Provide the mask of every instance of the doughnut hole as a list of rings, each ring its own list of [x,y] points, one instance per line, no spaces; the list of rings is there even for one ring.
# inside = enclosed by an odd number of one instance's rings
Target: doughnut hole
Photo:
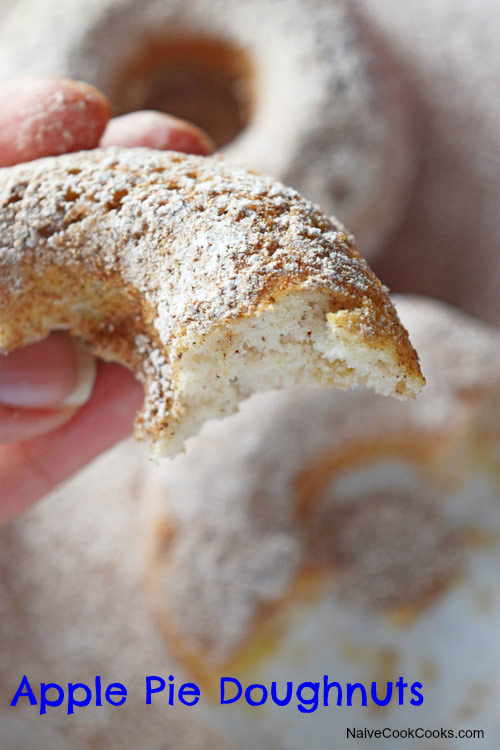
[[[226,42],[199,38],[161,38],[149,39],[124,67],[119,71],[108,93],[115,116],[142,109],[163,111],[190,121],[205,130],[219,148],[234,140],[250,121],[252,66],[247,54]]]

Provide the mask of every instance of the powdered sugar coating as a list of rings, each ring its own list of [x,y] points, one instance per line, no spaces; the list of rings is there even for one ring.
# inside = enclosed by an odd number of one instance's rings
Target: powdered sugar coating
[[[0,171],[0,310],[2,317],[0,348],[4,351],[46,334],[52,328],[66,328],[89,339],[99,354],[114,358],[132,368],[146,385],[145,429],[156,438],[167,426],[168,417],[182,412],[174,367],[181,373],[183,353],[224,322],[249,317],[293,291],[317,291],[326,297],[330,311],[344,311],[346,336],[356,336],[357,347],[386,352],[394,367],[386,385],[386,392],[409,393],[418,391],[422,383],[416,356],[390,302],[387,292],[354,249],[353,238],[295,191],[266,177],[258,176],[217,159],[138,149],[93,150],[37,161]]]

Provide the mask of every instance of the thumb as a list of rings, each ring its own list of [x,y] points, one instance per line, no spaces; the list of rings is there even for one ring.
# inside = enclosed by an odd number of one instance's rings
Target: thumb
[[[95,361],[85,344],[62,333],[53,333],[44,341],[15,350],[6,355],[0,355],[0,444],[23,441],[55,428],[71,416],[90,396],[95,378]]]
[[[95,148],[110,116],[109,106],[104,96],[90,85],[53,76],[31,76],[0,82],[0,166],[8,166],[37,158],[80,150]]]

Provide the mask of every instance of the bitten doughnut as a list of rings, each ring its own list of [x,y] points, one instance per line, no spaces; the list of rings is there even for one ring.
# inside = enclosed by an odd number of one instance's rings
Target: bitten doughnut
[[[293,190],[215,159],[139,149],[84,152],[40,160],[0,171],[0,352],[43,338],[50,330],[63,328],[88,340],[98,354],[129,366],[145,384],[145,404],[138,423],[138,432],[152,437],[156,454],[172,453],[210,417],[234,413],[240,400],[255,392],[300,382],[344,388],[363,382],[382,393],[403,397],[417,393],[424,384],[417,359],[385,289],[355,251],[353,240],[335,220],[329,220]]]
[[[500,650],[497,643],[500,626],[500,483],[500,334],[438,304],[411,299],[397,301],[399,313],[421,355],[429,385],[421,399],[406,403],[384,400],[367,392],[311,392],[304,389],[255,396],[225,422],[208,426],[188,443],[187,453],[159,471],[138,472],[130,444],[103,458],[99,465],[0,534],[0,680],[2,697],[10,697],[18,674],[25,672],[36,680],[86,679],[99,671],[131,683],[151,670],[201,682],[206,712],[177,716],[161,704],[146,713],[138,690],[122,713],[105,709],[73,718],[52,714],[39,727],[30,715],[0,707],[0,747],[95,750],[226,747],[212,727],[234,734],[238,749],[301,750],[318,747],[345,747],[345,726],[404,729],[417,726],[485,729],[484,750],[499,750]],[[281,692],[287,680],[329,678],[384,687],[400,675],[422,681],[425,702],[417,709],[397,706],[339,709],[333,703],[307,718],[292,709],[230,707],[222,718],[213,688],[221,673],[237,675],[243,683],[281,681]],[[415,224],[442,246],[446,221],[433,197],[445,180],[422,198],[436,220],[430,224],[414,211]],[[488,227],[472,212],[470,226],[460,239],[470,262],[484,274],[487,265],[477,261],[474,225],[487,248]],[[136,514],[149,503],[151,555],[144,560]],[[479,311],[485,300],[461,270],[465,297]],[[451,292],[455,266],[452,262],[442,273],[442,289]],[[492,163],[485,158],[484,166],[468,161],[476,183]],[[409,750],[436,747],[419,739],[402,743]],[[102,343],[99,330],[93,349],[114,357]],[[447,750],[460,750],[462,741],[448,739]],[[453,235],[460,235],[459,222],[447,221]],[[456,26],[448,26],[448,37],[460,37]],[[463,158],[451,128],[459,166]],[[457,86],[456,101],[463,104],[463,89]],[[423,50],[430,43],[420,31]]]
[[[299,673],[315,674],[312,664],[338,666],[337,679],[345,662],[339,639],[369,628],[358,640],[369,652],[372,640],[395,647],[403,636],[410,654],[415,650],[411,627],[434,623],[424,641],[436,642],[451,617],[468,629],[471,605],[456,602],[479,594],[500,557],[498,494],[500,431],[500,334],[440,304],[421,299],[401,299],[396,306],[420,351],[428,385],[420,399],[406,403],[384,400],[366,391],[343,393],[300,389],[254,397],[230,421],[206,425],[197,439],[188,442],[187,452],[151,476],[142,496],[151,502],[152,563],[149,576],[151,603],[170,649],[200,679],[209,683],[216,674],[248,674],[249,665],[257,674],[294,675],[293,664]],[[491,557],[481,557],[481,534],[487,534],[490,522],[496,536],[491,539]],[[454,588],[465,570],[469,579],[456,597]],[[405,636],[398,634],[395,623],[409,627]],[[305,600],[308,605],[294,624]]]
[[[420,726],[484,727],[486,750],[498,750],[500,688],[500,586],[499,440],[500,334],[435,302],[400,299],[396,305],[420,350],[429,382],[421,397],[406,404],[373,396],[362,390],[345,393],[298,389],[253,397],[229,420],[209,425],[187,445],[187,454],[156,466],[148,461],[145,446],[129,441],[108,452],[0,532],[0,745],[10,748],[97,750],[192,750],[204,747],[271,748],[279,750],[345,746],[346,726],[363,726],[369,711],[371,728],[415,726],[416,707],[396,703],[377,711],[359,705],[320,707],[308,720],[295,706],[252,709],[240,702],[221,710],[217,689],[221,673],[239,677],[243,684],[280,682],[280,693],[288,681],[332,679],[384,686],[402,675],[409,681],[422,680],[425,700],[418,712]],[[33,681],[118,680],[131,687],[128,703],[120,708],[89,706],[69,719],[64,712],[50,711],[41,723],[28,705],[15,712],[8,704],[24,673]],[[162,700],[145,709],[142,676],[152,673],[200,683],[203,699],[199,706],[179,712]],[[422,739],[404,741],[410,750],[423,750]],[[448,742],[449,750],[461,750],[460,743]],[[39,739],[31,737],[39,724]]]
[[[363,255],[373,256],[392,227],[400,221],[414,171],[414,152],[407,87],[401,80],[401,68],[388,60],[387,45],[376,45],[367,23],[362,33],[346,1],[252,0],[243,3],[230,0],[142,0],[77,0],[67,4],[52,0],[20,0],[11,11],[0,33],[0,73],[3,77],[35,73],[61,74],[93,83],[107,95],[116,114],[144,108],[170,111],[204,127],[234,163],[258,169],[289,183],[345,222],[357,237]]]

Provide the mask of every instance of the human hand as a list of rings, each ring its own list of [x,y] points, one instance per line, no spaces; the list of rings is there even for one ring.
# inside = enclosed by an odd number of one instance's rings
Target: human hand
[[[83,344],[58,331],[44,341],[0,356],[0,525],[5,523],[85,464],[131,432],[134,416],[142,401],[142,389],[131,373],[116,364],[95,361]],[[19,79],[0,84],[0,168],[41,157],[102,146],[143,146],[202,154],[212,152],[211,141],[201,130],[179,119],[155,112],[138,112],[111,119],[109,106],[105,98],[90,86],[65,79],[44,76]]]

